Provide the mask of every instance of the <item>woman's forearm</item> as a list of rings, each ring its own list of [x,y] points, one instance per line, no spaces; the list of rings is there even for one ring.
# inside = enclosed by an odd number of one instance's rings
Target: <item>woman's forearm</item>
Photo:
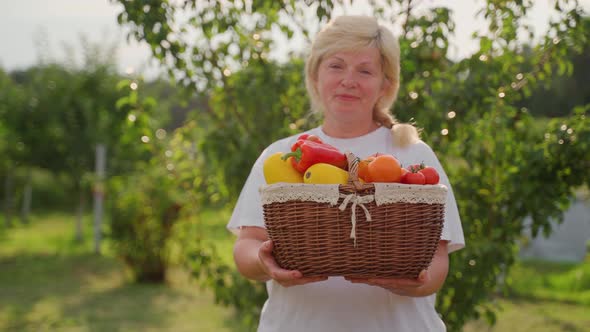
[[[259,262],[258,252],[260,247],[263,243],[263,240],[247,238],[245,239],[238,239],[235,244],[234,249],[234,258],[238,271],[244,276],[249,279],[260,281],[266,281],[270,279],[268,275],[263,270]]]
[[[249,279],[260,281],[266,281],[270,279],[270,277],[265,271],[261,265],[259,254],[260,249],[264,242],[268,240],[268,235],[265,229],[258,227],[242,227],[234,246],[233,254],[235,263],[239,272],[244,276]]]
[[[447,241],[440,241],[439,245],[435,253],[431,264],[428,269],[428,279],[426,283],[420,287],[416,288],[409,296],[419,297],[426,296],[436,293],[443,285],[447,276],[449,265],[447,245]]]

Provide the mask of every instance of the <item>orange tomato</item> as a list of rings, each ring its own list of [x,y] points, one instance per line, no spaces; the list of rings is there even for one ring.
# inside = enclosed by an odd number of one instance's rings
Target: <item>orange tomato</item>
[[[400,164],[398,160],[393,156],[384,154],[385,155],[379,155],[372,160],[368,165],[368,173],[370,178],[372,182],[400,182],[402,175],[402,169]]]
[[[358,170],[358,177],[364,181],[367,182],[371,182],[371,181],[368,170],[368,166],[371,161],[375,159],[376,158],[371,156],[366,158],[359,161]]]

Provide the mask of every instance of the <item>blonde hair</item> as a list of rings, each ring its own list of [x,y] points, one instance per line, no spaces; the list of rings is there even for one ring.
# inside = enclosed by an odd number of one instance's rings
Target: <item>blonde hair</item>
[[[325,57],[340,51],[356,50],[368,47],[374,47],[378,49],[381,55],[381,62],[384,76],[389,81],[384,94],[376,103],[373,110],[373,120],[378,123],[392,130],[395,145],[404,146],[416,142],[419,138],[419,131],[411,124],[400,124],[391,113],[390,109],[395,102],[399,88],[400,74],[400,52],[399,43],[390,30],[379,24],[375,18],[367,16],[339,16],[326,25],[317,35],[311,47],[311,51],[306,63],[305,74],[306,87],[311,100],[311,104],[313,112],[321,112],[322,106],[316,84],[319,65]]]

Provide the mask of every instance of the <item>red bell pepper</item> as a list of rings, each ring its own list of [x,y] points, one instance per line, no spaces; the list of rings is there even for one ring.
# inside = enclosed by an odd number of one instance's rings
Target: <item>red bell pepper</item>
[[[346,170],[347,164],[347,157],[335,147],[328,144],[310,140],[303,139],[297,141],[294,145],[294,151],[285,154],[281,157],[285,160],[290,157],[294,157],[291,159],[294,168],[303,174],[311,166],[318,163],[327,163],[341,168]]]
[[[321,139],[317,136],[312,134],[303,134],[299,136],[296,142],[292,145],[291,150],[293,152],[297,150],[297,149],[303,142],[308,141],[312,141],[320,143],[323,143]]]

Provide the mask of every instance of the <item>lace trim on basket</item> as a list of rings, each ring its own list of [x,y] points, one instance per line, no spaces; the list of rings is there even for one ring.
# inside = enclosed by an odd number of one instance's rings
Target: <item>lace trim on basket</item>
[[[338,185],[330,184],[323,184],[277,183],[275,184],[262,186],[260,189],[262,204],[267,204],[279,202],[285,202],[294,200],[299,201],[311,201],[321,203],[328,203],[332,205],[336,205],[340,197]],[[441,184],[435,185],[410,185],[394,183],[374,183],[375,191],[374,200],[378,206],[385,204],[398,203],[414,203],[437,204],[446,204],[447,187]],[[365,198],[364,203],[368,203]]]
[[[307,184],[277,183],[275,184],[262,186],[260,189],[262,204],[266,204],[291,201],[311,201],[321,203],[328,203],[332,205],[336,205],[340,196],[339,195],[339,186],[334,184]]]
[[[441,184],[435,185],[410,185],[394,183],[375,183],[375,201],[377,205],[396,203],[414,203],[437,204],[446,204],[447,187]]]

